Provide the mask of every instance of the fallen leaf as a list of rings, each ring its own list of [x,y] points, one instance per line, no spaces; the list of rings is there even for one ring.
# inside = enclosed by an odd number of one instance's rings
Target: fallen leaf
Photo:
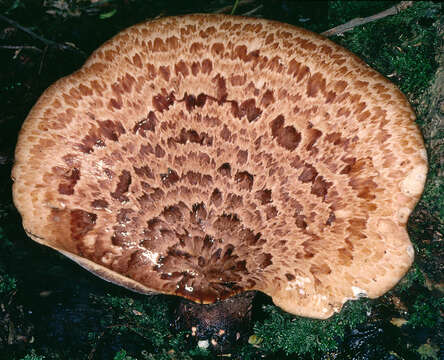
[[[401,327],[408,322],[406,319],[402,318],[392,318],[390,321],[390,323],[398,327]]]

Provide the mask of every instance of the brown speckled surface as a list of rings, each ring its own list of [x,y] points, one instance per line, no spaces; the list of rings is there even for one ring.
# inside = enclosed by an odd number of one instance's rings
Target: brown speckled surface
[[[341,47],[305,30],[265,20],[222,16],[196,15],[158,20],[128,28],[98,49],[78,72],[55,83],[42,96],[25,121],[18,142],[14,171],[14,201],[23,217],[24,228],[34,240],[57,249],[101,277],[141,292],[160,292],[179,295],[204,303],[226,298],[244,290],[260,290],[271,296],[276,304],[295,314],[325,319],[340,309],[345,300],[365,294],[375,298],[391,288],[405,273],[413,260],[413,250],[404,225],[422,191],[427,168],[424,146],[410,106],[395,86]]]

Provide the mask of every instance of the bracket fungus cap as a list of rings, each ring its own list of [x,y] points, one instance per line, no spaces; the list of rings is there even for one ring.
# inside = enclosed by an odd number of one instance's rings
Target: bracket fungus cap
[[[127,28],[95,51],[81,69],[57,82],[45,91],[24,122],[17,144],[13,172],[13,196],[27,234],[34,240],[61,252],[100,277],[139,292],[176,294],[201,303],[210,303],[247,290],[259,290],[271,296],[276,304],[292,314],[325,319],[340,310],[345,301],[362,296],[378,297],[395,285],[409,268],[415,255],[406,230],[407,219],[423,190],[427,169],[427,160],[422,137],[414,121],[416,117],[404,96],[394,85],[354,55],[329,40],[301,28],[268,20],[219,15],[188,15],[151,21]]]

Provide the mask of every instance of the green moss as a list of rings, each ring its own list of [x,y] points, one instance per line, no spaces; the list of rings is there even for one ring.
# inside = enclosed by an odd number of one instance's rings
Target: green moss
[[[391,16],[384,19],[357,27],[352,31],[346,33],[341,37],[337,37],[333,39],[361,57],[374,68],[394,81],[400,88],[413,101],[419,97],[429,85],[437,67],[435,60],[435,51],[437,44],[436,30],[431,25],[438,11],[437,6],[433,6],[428,2],[416,2],[412,7],[404,11],[398,16]]]
[[[186,332],[175,332],[170,321],[172,315],[169,310],[171,303],[171,297],[159,296],[134,298],[123,296],[99,296],[91,295],[92,300],[95,304],[108,309],[108,316],[102,320],[103,333],[91,332],[89,338],[93,348],[110,341],[117,336],[131,338],[139,338],[145,349],[138,354],[128,354],[126,349],[120,350],[113,359],[130,360],[164,360],[181,359],[185,360],[197,358],[205,359],[210,356],[209,352],[195,347],[189,343],[190,334]]]
[[[121,350],[115,355],[113,360],[137,360],[137,359],[127,355],[126,351],[125,350]]]
[[[45,356],[41,356],[37,355],[34,349],[33,349],[30,354],[28,354],[20,360],[43,360],[47,358]]]
[[[433,360],[438,360],[439,358],[439,347],[435,345],[429,344],[428,343],[420,346],[417,350],[421,360],[428,360],[426,359]]]
[[[163,349],[160,353],[149,353],[144,350],[141,354],[140,360],[185,360],[202,359],[202,360],[206,359],[210,359],[214,358],[209,352],[201,349],[193,349],[186,351],[179,351],[177,352],[173,350],[167,350]]]
[[[151,346],[156,347],[165,346],[171,334],[170,329],[168,309],[167,304],[158,297],[154,297],[145,302],[128,297],[107,296],[103,297],[92,295],[91,297],[94,303],[109,309],[109,316],[102,320],[102,326],[104,326],[108,335],[117,334],[128,334],[132,336],[138,336],[151,342]]]
[[[1,274],[0,272],[0,295],[6,295],[8,294],[17,288],[17,283],[16,279],[7,274]]]
[[[416,299],[411,309],[409,309],[410,315],[409,319],[408,324],[414,328],[433,328],[439,323],[437,322],[442,322],[441,316],[441,312],[444,311],[444,298],[438,298],[432,295],[428,295],[420,294]]]
[[[209,352],[198,348],[185,351],[177,351],[173,349],[168,350],[162,349],[155,353],[149,352],[145,350],[141,351],[139,356],[135,357],[127,355],[126,350],[121,350],[114,356],[113,360],[178,360],[209,359],[213,358]]]
[[[347,330],[353,328],[367,320],[367,314],[372,309],[369,300],[361,300],[359,301],[349,301],[341,312],[326,320],[313,320],[300,317],[296,317],[282,311],[274,306],[268,306],[264,308],[269,317],[265,321],[255,324],[254,328],[256,337],[261,339],[259,345],[261,349],[270,352],[282,351],[287,354],[310,355],[313,357],[320,353],[336,349],[343,338]]]
[[[404,277],[397,286],[396,290],[401,292],[402,293],[407,291],[414,285],[418,285],[423,286],[425,282],[425,278],[424,275],[420,269],[417,264],[413,264],[413,265],[406,275]]]

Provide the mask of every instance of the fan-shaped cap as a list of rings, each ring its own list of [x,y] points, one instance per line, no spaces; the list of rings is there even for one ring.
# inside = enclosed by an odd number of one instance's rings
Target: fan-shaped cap
[[[24,122],[17,145],[13,187],[14,201],[23,218],[23,226],[33,240],[56,249],[103,278],[142,293],[154,292],[179,295],[206,304],[246,290],[260,290],[271,296],[277,305],[294,314],[324,319],[340,309],[345,301],[364,295],[376,298],[395,285],[411,265],[414,254],[406,229],[407,218],[423,190],[427,167],[426,153],[411,107],[396,87],[345,49],[309,31],[273,21],[216,15],[193,15],[165,18],[133,26],[114,37],[96,51],[79,71],[58,81],[45,91]]]

